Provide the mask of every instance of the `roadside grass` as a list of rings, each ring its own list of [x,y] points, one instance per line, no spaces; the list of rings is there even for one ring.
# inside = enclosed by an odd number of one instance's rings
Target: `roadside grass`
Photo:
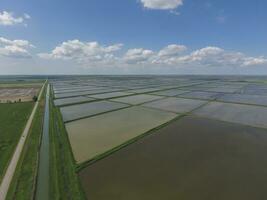
[[[6,103],[0,104],[0,183],[2,179],[9,162],[12,156],[16,146],[24,128],[33,108],[34,104],[34,102],[25,102],[21,103]]]
[[[74,199],[81,200],[86,199],[83,191],[81,187],[79,179],[76,172],[76,167],[74,159],[71,151],[70,146],[65,128],[59,109],[54,106],[51,99],[50,101],[50,161],[50,199]]]
[[[33,199],[34,196],[36,179],[38,167],[38,155],[41,137],[42,131],[43,121],[45,102],[45,89],[44,89],[37,109],[31,126],[29,134],[26,141],[19,161],[14,175],[7,195],[7,200],[19,199],[20,200],[24,199],[27,200]]]

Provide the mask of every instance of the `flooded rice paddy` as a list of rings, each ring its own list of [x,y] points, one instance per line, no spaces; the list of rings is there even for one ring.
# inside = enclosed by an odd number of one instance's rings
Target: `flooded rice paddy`
[[[133,94],[134,93],[124,92],[110,92],[112,93],[107,93],[92,95],[90,97],[98,99],[103,99],[116,97],[125,96]]]
[[[96,100],[95,99],[83,96],[80,96],[76,97],[71,97],[67,98],[57,99],[54,100],[54,104],[57,106],[62,106],[71,104],[80,103],[92,101]]]
[[[119,103],[106,101],[96,101],[98,102],[86,103],[75,105],[73,105],[65,107],[61,107],[60,109],[62,113],[63,119],[65,121],[70,121],[88,116],[97,115],[95,114],[103,113],[108,111],[115,110],[121,108],[128,107],[126,106],[128,105]]]
[[[176,89],[172,89],[170,90],[166,90],[153,93],[153,94],[157,95],[166,96],[172,97],[170,96],[176,96],[180,94],[188,93],[189,91],[182,90]]]
[[[74,156],[77,162],[80,163],[93,158],[115,147],[156,127],[169,121],[178,115],[176,115],[171,113],[158,111],[151,109],[139,107],[130,107],[122,110],[111,112],[93,117],[68,123],[67,122],[66,127],[69,137]]]
[[[198,107],[208,102],[202,100],[188,99],[180,98],[170,97],[160,100],[151,102],[144,104],[144,106],[157,109],[174,112],[181,113],[189,112]]]
[[[187,93],[179,95],[178,95],[179,97],[188,98],[196,99],[211,100],[215,100],[216,98],[217,97],[218,97],[220,93],[209,92],[199,91],[194,91],[192,92]]]
[[[218,98],[219,101],[229,102],[238,103],[251,104],[258,105],[267,106],[267,96],[254,95],[246,94],[226,94]]]
[[[112,100],[114,101],[124,103],[130,104],[132,105],[136,105],[151,101],[158,100],[156,99],[160,99],[163,97],[153,95],[145,94],[138,94],[140,95],[135,95],[126,97],[116,98]]]
[[[107,200],[105,199],[114,200],[122,199],[133,200],[143,200],[152,199],[156,200],[169,199],[203,200],[214,199],[240,200],[263,199],[267,198],[266,188],[267,166],[267,160],[265,153],[267,150],[267,134],[266,130],[252,128],[240,125],[212,120],[192,117],[186,117],[167,126],[157,131],[153,134],[137,142],[126,147],[104,159],[82,170],[79,174],[82,184],[88,199]]]
[[[267,128],[267,107],[254,106],[250,105],[236,104],[230,103],[212,102],[207,105],[195,111],[194,114],[200,116],[211,118],[212,118],[225,121],[238,123],[246,125],[254,126],[258,127]]]
[[[90,90],[82,91],[84,90],[79,91],[77,88],[76,91],[72,92],[58,93],[60,94],[56,93],[55,96],[55,98],[61,98],[72,97],[86,95],[90,95],[102,93],[109,92],[114,92],[119,90],[121,89],[104,89]]]
[[[51,81],[55,96],[54,104],[59,107],[64,121],[73,154],[76,162],[77,174],[80,178],[82,187],[88,199],[97,200],[132,200],[163,199],[174,200],[178,199],[189,200],[238,200],[267,199],[267,159],[265,155],[267,151],[267,77],[232,76],[71,76],[63,79],[59,78]]]

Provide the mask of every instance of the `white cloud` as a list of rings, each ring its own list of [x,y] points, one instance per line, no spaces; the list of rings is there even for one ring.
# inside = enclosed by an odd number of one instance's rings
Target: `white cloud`
[[[217,47],[207,47],[194,51],[188,55],[177,57],[174,60],[173,64],[181,65],[182,64],[192,66],[198,66],[203,67],[201,66],[218,67],[235,67],[250,66],[267,65],[267,59],[263,57],[248,57],[242,53],[238,52],[235,52],[227,51],[221,48]]]
[[[1,37],[0,38],[0,44],[5,45],[11,45],[23,47],[34,47],[29,41],[25,40],[11,40]]]
[[[103,46],[101,45],[97,42],[82,42],[78,40],[70,40],[68,41],[63,43],[53,49],[51,53],[43,53],[39,54],[39,57],[49,59],[62,59],[66,60],[70,59],[82,64],[92,64],[90,65],[102,64],[115,63],[113,62],[117,59],[113,52],[120,50],[123,45],[121,44],[116,44],[108,46]]]
[[[239,67],[260,66],[267,65],[267,58],[263,57],[250,57],[238,52],[228,51],[218,47],[210,46],[192,51],[188,53],[187,47],[183,45],[171,44],[157,51],[143,48],[138,48],[128,49],[124,54],[121,49],[122,44],[116,44],[108,46],[101,45],[97,42],[82,42],[78,40],[70,40],[61,44],[53,49],[51,53],[45,53],[39,54],[40,58],[71,60],[88,67],[102,67],[103,65],[112,67],[113,66],[119,67],[134,68],[138,66],[161,67],[174,67],[172,68],[186,67]]]
[[[6,11],[2,11],[2,13],[0,10],[0,25],[9,26],[17,24],[20,24],[24,22],[25,20],[30,19],[30,16],[27,14],[22,15],[24,16],[19,17],[15,17],[13,13],[11,12]]]
[[[159,64],[170,65],[176,60],[174,59],[182,55],[187,49],[187,47],[183,45],[171,44],[161,49],[153,59],[152,62],[154,64]]]
[[[146,8],[153,9],[157,9],[168,10],[177,8],[179,6],[183,5],[183,0],[140,0],[144,7]]]
[[[19,58],[24,58],[31,57],[31,56],[28,50],[29,49],[34,47],[29,41],[25,40],[11,40],[1,37],[0,38],[0,56],[6,57]]]
[[[223,49],[216,47],[206,47],[201,49],[193,51],[190,55],[188,55],[176,58],[180,61],[193,62],[198,61],[202,61],[206,59],[210,59],[214,58],[218,55],[222,54],[224,51]]]
[[[267,65],[267,58],[261,57],[256,58],[254,57],[248,57],[248,59],[247,57],[243,63],[243,66],[250,66],[261,65],[265,65],[263,64]]]
[[[131,64],[139,64],[147,62],[151,59],[154,54],[155,53],[151,50],[148,50],[140,48],[138,49],[129,49],[126,53],[123,58],[126,63]]]
[[[187,48],[187,47],[183,45],[172,44],[170,45],[169,45],[159,51],[158,55],[161,57],[177,56],[178,55],[185,51]]]

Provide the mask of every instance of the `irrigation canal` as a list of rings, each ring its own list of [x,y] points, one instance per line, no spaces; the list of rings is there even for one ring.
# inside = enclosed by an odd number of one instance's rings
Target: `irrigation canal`
[[[46,95],[45,110],[43,128],[41,144],[39,158],[38,176],[37,181],[36,196],[35,200],[48,200],[49,198],[49,112],[50,92],[50,85],[48,84]]]

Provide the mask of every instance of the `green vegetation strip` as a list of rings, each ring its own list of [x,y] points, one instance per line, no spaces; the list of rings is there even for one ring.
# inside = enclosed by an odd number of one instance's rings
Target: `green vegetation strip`
[[[50,199],[86,199],[75,170],[76,168],[72,152],[71,151],[70,146],[65,128],[59,109],[55,107],[50,100],[50,171]]]
[[[34,196],[36,179],[38,167],[38,155],[41,137],[43,122],[44,108],[45,104],[44,97],[45,92],[43,92],[42,96],[31,126],[29,134],[26,141],[19,161],[13,178],[7,195],[7,200],[11,200],[15,199],[22,200],[28,200],[33,199]]]
[[[2,179],[2,178],[14,151],[22,132],[31,113],[33,106],[34,102],[26,102],[24,103],[6,103],[0,104],[0,183]]]

